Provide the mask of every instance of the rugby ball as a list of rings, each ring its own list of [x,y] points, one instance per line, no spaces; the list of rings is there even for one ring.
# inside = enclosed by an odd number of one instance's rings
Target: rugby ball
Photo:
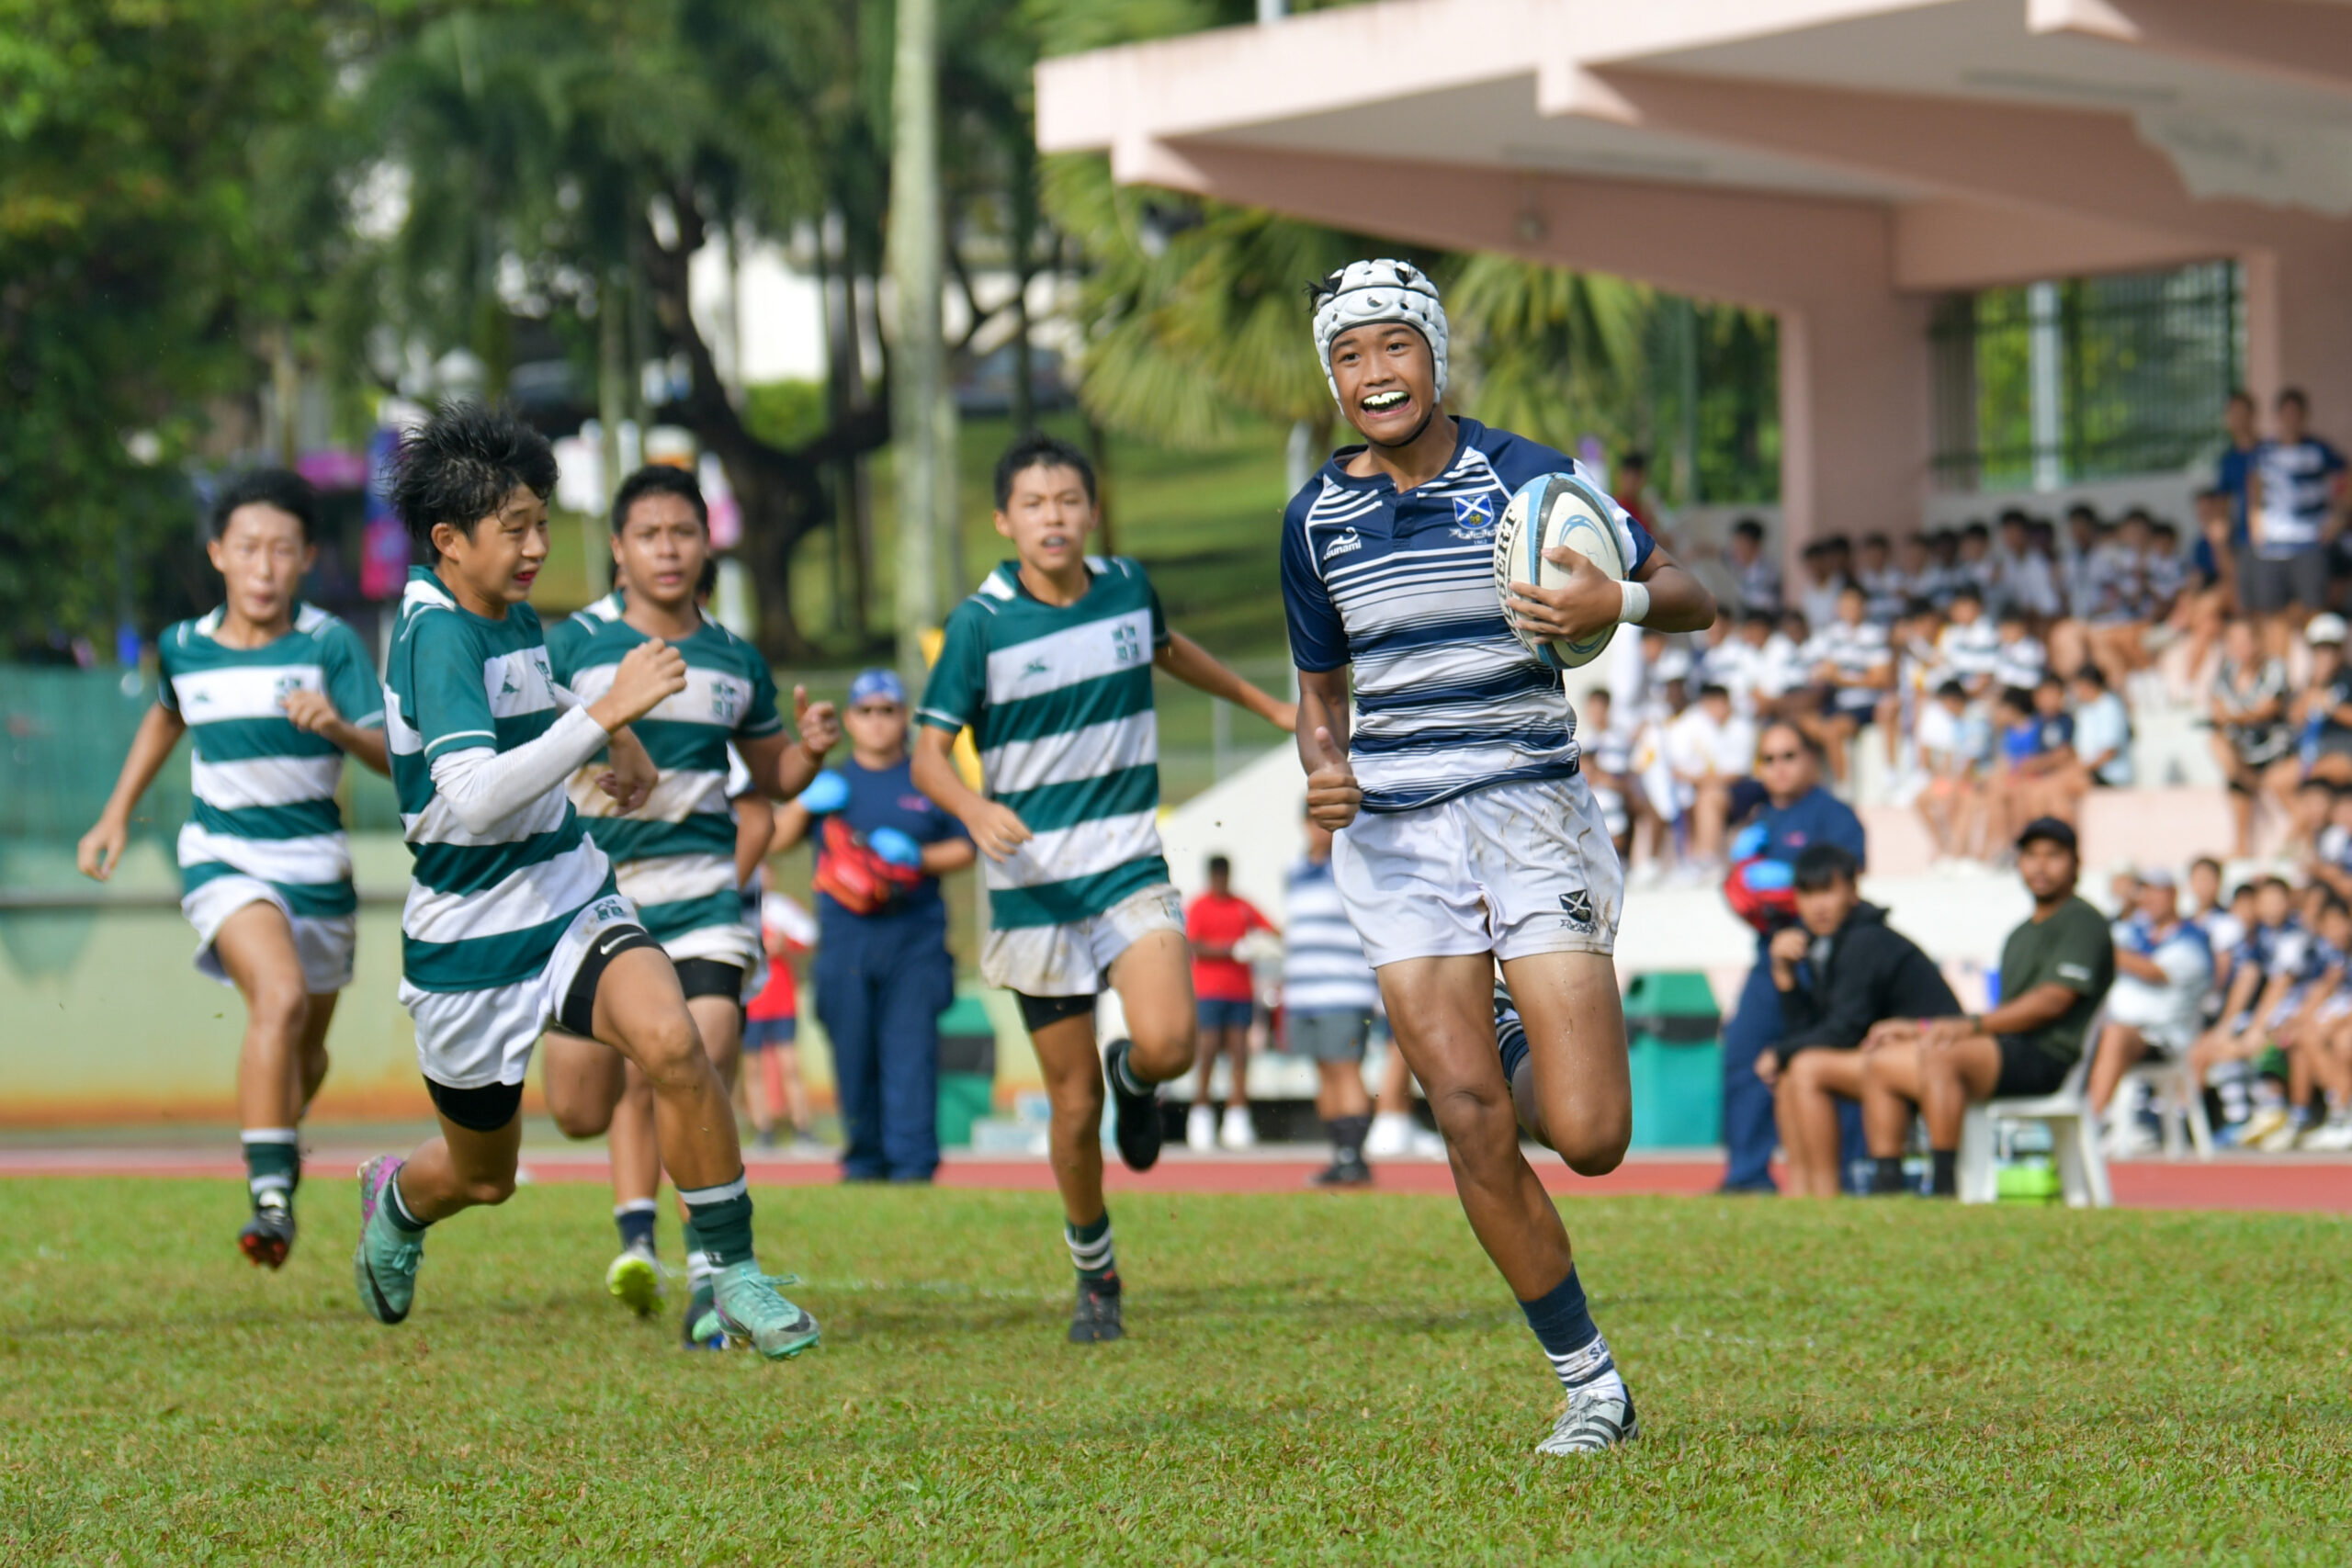
[[[1574,473],[1557,472],[1538,476],[1519,490],[1506,505],[1494,536],[1494,568],[1497,591],[1505,619],[1514,636],[1549,669],[1568,670],[1588,664],[1609,646],[1617,628],[1611,623],[1583,641],[1554,640],[1522,629],[1514,612],[1511,583],[1526,582],[1549,589],[1565,585],[1572,577],[1568,570],[1545,559],[1545,550],[1564,546],[1581,554],[1604,574],[1622,582],[1626,573],[1616,528],[1610,519],[1611,502],[1597,488]]]

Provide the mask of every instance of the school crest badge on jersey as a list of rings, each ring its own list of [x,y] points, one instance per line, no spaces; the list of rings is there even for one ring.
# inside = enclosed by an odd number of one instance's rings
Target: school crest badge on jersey
[[[1495,497],[1490,492],[1453,498],[1454,519],[1453,536],[1467,540],[1482,540],[1491,537],[1496,523]]]

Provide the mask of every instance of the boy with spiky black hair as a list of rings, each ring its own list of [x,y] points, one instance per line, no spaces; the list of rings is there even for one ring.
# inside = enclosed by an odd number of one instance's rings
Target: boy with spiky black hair
[[[100,882],[110,878],[127,842],[130,814],[184,732],[194,735],[193,814],[177,839],[185,914],[198,933],[198,969],[242,991],[249,1014],[236,1079],[252,1216],[237,1239],[254,1265],[281,1268],[296,1237],[293,1196],[300,1176],[299,1123],[327,1074],[325,1038],[341,989],[351,983],[356,901],[347,839],[335,796],[346,754],[381,773],[387,770],[381,695],[367,649],[345,622],[299,599],[300,583],[314,561],[318,500],[308,482],[288,470],[263,468],[226,482],[210,507],[208,553],[226,589],[220,608],[168,628],[159,640],[161,682],[157,703],[141,721],[108,805],[77,850],[80,870]]]
[[[600,750],[611,756],[598,784],[626,809],[643,804],[658,773],[628,726],[686,686],[685,660],[659,637],[631,647],[595,702],[583,703],[555,681],[529,592],[548,553],[548,502],[558,475],[548,442],[511,411],[468,404],[447,409],[403,438],[392,505],[433,564],[411,570],[386,681],[392,772],[416,873],[403,914],[403,1001],[415,1021],[419,1062],[442,1129],[404,1159],[379,1156],[361,1169],[362,1227],[353,1266],[363,1307],[388,1325],[409,1314],[427,1226],[474,1204],[503,1202],[515,1185],[523,1086],[535,1041],[550,1022],[612,1046],[641,1070],[654,1091],[659,1147],[711,1266],[718,1326],[772,1359],[795,1355],[818,1342],[815,1320],[780,1294],[752,1257],[752,1213],[732,1111],[687,1010],[675,969],[617,888],[607,856],[584,834],[564,783]]]

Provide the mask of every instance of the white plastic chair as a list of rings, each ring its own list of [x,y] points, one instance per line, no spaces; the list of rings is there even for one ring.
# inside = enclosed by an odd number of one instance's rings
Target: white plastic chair
[[[2113,1203],[2096,1118],[2091,1113],[2083,1089],[2090,1061],[2087,1051],[2070,1070],[2057,1090],[2046,1096],[1996,1100],[1970,1106],[1965,1114],[1959,1154],[1957,1181],[1959,1199],[1965,1203],[1988,1203],[1997,1199],[1997,1172],[1994,1162],[1996,1122],[2039,1122],[2049,1128],[2064,1200],[2069,1207],[2105,1208]]]
[[[2153,1098],[2162,1128],[2164,1154],[2168,1160],[2179,1160],[2184,1154],[2184,1145],[2192,1147],[2199,1161],[2210,1161],[2213,1156],[2211,1133],[2202,1094],[2191,1079],[2185,1062],[2151,1057],[2127,1069],[2122,1081],[2145,1083]],[[2110,1107],[2110,1115],[2120,1116],[2129,1101],[2120,1089]]]

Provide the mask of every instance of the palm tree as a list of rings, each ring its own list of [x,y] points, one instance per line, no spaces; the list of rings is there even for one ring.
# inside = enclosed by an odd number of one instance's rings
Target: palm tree
[[[1564,450],[1573,450],[1581,435],[1598,434],[1616,446],[1645,436],[1648,398],[1645,351],[1657,297],[1646,287],[1613,277],[1575,272],[1500,255],[1480,254],[1466,258],[1448,292],[1449,322],[1469,375],[1460,400],[1481,418]]]

